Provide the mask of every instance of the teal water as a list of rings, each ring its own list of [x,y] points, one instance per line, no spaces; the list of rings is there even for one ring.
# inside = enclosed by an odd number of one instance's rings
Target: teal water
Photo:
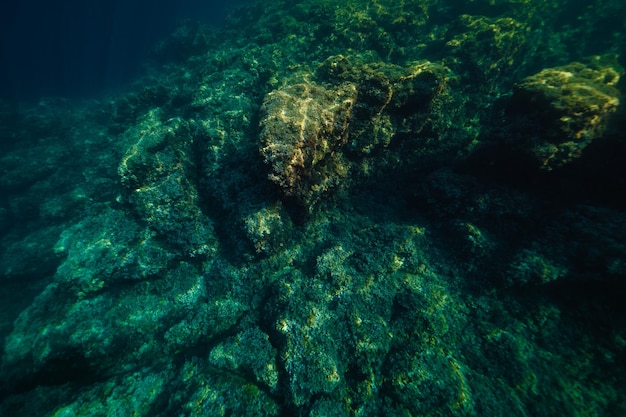
[[[626,314],[625,112],[623,107],[626,4],[621,1],[415,0],[327,0],[323,1],[256,1],[234,11],[221,29],[187,22],[158,44],[146,74],[118,93],[86,100],[46,97],[33,102],[0,102],[0,416],[625,416]]]

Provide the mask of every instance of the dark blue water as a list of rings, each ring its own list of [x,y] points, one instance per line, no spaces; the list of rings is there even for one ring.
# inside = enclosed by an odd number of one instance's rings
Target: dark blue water
[[[23,101],[36,99],[42,96],[61,96],[75,98],[83,98],[101,94],[105,91],[115,90],[138,76],[146,59],[157,42],[167,35],[183,20],[190,19],[217,26],[222,24],[228,9],[246,0],[231,1],[223,0],[202,1],[196,0],[96,0],[87,2],[78,0],[66,0],[59,2],[36,0],[3,1],[0,11],[0,98]]]

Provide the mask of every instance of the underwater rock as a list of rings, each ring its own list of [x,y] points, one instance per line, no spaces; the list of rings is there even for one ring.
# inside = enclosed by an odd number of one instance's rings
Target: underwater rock
[[[285,211],[280,204],[269,207],[263,207],[246,214],[243,219],[244,232],[254,247],[257,253],[272,253],[286,245],[290,236],[294,235],[293,225]]]
[[[37,229],[24,236],[22,240],[5,244],[0,252],[0,270],[2,274],[2,278],[0,282],[7,282],[11,280],[19,281],[19,280],[40,274],[52,274],[58,265],[59,261],[58,257],[51,248],[63,229],[58,225],[54,225],[49,227]],[[4,232],[3,227],[10,228],[13,223],[13,219],[6,217],[6,211],[0,209],[0,233]],[[38,262],[32,262],[31,259],[37,259]]]
[[[357,90],[353,84],[347,82],[331,89],[312,83],[302,83],[287,86],[266,95],[262,108],[260,152],[267,164],[271,165],[272,171],[268,177],[280,187],[285,196],[294,197],[305,206],[314,203],[322,192],[334,186],[339,180],[347,175],[346,168],[340,156],[333,152],[347,143],[348,135],[348,125],[352,108],[356,100]]]
[[[333,83],[346,82],[354,83],[357,87],[358,95],[350,125],[350,150],[363,156],[378,153],[381,149],[388,149],[395,138],[412,138],[406,144],[415,148],[422,147],[432,149],[439,149],[432,144],[414,143],[428,124],[432,127],[439,121],[448,124],[448,113],[453,113],[451,108],[441,112],[441,107],[448,105],[444,97],[448,91],[451,78],[450,70],[442,64],[425,61],[415,61],[404,67],[389,63],[383,63],[371,56],[359,56],[349,57],[342,55],[328,57],[319,67],[316,76]],[[402,141],[398,141],[398,146],[402,147]],[[403,158],[410,156],[403,152]]]
[[[212,222],[200,209],[200,198],[195,182],[194,158],[190,155],[193,139],[192,127],[190,123],[181,119],[172,119],[166,122],[161,122],[159,111],[155,110],[148,113],[137,126],[128,130],[125,135],[131,144],[121,162],[118,171],[127,192],[127,199],[134,208],[140,218],[184,254],[191,256],[205,255],[215,250],[217,243],[213,230]]]
[[[551,234],[535,240],[530,247],[521,249],[512,259],[506,273],[506,284],[510,286],[543,285],[558,281],[563,287],[576,288],[576,285],[593,285],[596,289],[609,290],[615,285],[623,285],[626,279],[626,245],[622,238],[626,232],[626,224],[620,211],[608,208],[578,206],[561,213],[559,221],[551,225]],[[567,240],[561,237],[567,235]]]
[[[496,18],[490,18],[483,16],[461,15],[450,31],[454,35],[447,41],[445,45],[451,56],[455,56],[459,61],[453,69],[462,71],[469,82],[478,84],[489,92],[499,86],[492,81],[502,73],[514,71],[522,57],[529,47],[526,40],[527,30],[524,24],[510,17]]]
[[[270,179],[280,187],[284,196],[293,197],[303,206],[309,207],[317,202],[322,194],[331,189],[347,189],[365,177],[377,176],[401,166],[415,166],[417,161],[424,163],[426,159],[454,148],[466,146],[451,134],[446,141],[439,140],[453,124],[450,119],[457,115],[459,102],[452,98],[448,82],[452,79],[449,69],[441,64],[416,60],[405,67],[383,63],[366,54],[349,58],[342,55],[331,56],[319,65],[314,76],[320,83],[305,81],[294,83],[266,95],[262,109],[260,151],[266,163],[271,165]],[[298,75],[292,75],[290,79],[298,79]],[[311,75],[307,74],[303,78],[307,80]],[[468,134],[462,140],[467,141]]]
[[[562,166],[581,156],[584,149],[593,141],[602,136],[610,117],[616,110],[619,104],[619,90],[615,87],[624,71],[615,60],[614,56],[596,56],[585,62],[574,62],[564,66],[546,69],[526,78],[517,84],[507,110],[514,132],[510,140],[513,146],[518,148],[543,170],[551,170]]]
[[[625,416],[623,363],[626,341],[622,304],[626,274],[626,218],[622,205],[612,210],[578,193],[563,200],[555,191],[565,182],[542,183],[548,194],[528,183],[513,185],[496,170],[466,163],[470,152],[501,143],[503,130],[523,152],[527,134],[559,124],[501,124],[512,83],[555,62],[579,61],[583,50],[623,52],[623,0],[556,1],[494,0],[376,0],[304,0],[299,2],[257,1],[237,14],[228,29],[209,39],[186,29],[160,55],[170,64],[128,95],[97,107],[95,114],[78,118],[45,105],[11,131],[0,170],[0,218],[8,232],[0,235],[0,268],[8,284],[0,301],[0,416],[349,416]],[[613,26],[596,24],[612,4]],[[304,217],[290,202],[313,210]],[[591,169],[607,161],[584,158]],[[595,175],[588,175],[590,184],[605,186]],[[519,123],[530,120],[519,111]],[[495,167],[505,159],[495,154]]]

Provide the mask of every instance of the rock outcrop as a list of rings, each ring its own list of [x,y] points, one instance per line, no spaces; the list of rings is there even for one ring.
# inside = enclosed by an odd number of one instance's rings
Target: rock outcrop
[[[562,166],[581,156],[584,149],[593,141],[602,136],[610,117],[616,110],[619,104],[619,92],[616,87],[623,70],[612,56],[595,56],[585,63],[575,62],[564,66],[545,69],[524,79],[516,85],[513,96],[509,105],[508,112],[515,134],[511,139],[514,147],[519,147],[522,153],[528,155],[542,170],[552,170]]]
[[[346,83],[334,88],[328,88],[312,83],[302,83],[289,86],[269,93],[265,98],[262,109],[261,153],[267,163],[271,165],[270,179],[278,185],[286,196],[292,196],[305,205],[309,205],[317,199],[320,193],[336,184],[346,172],[342,158],[333,152],[344,145],[348,138],[348,126],[352,108],[357,98],[357,91],[354,84]]]

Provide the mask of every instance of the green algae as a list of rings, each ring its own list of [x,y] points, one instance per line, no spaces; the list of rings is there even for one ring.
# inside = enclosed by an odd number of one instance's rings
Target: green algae
[[[571,43],[599,35],[593,27],[626,10],[619,1],[582,9],[567,1],[330,1],[256,2],[233,14],[230,27],[216,33],[203,28],[182,28],[160,47],[165,66],[128,93],[78,109],[49,103],[27,110],[11,132],[22,142],[2,156],[3,224],[3,279],[14,283],[29,278],[32,297],[8,305],[1,324],[4,341],[0,374],[0,415],[167,415],[326,416],[623,415],[625,331],[623,307],[626,250],[622,189],[594,173],[606,156],[622,150],[619,99],[619,63],[584,58],[625,51],[624,36],[611,36],[578,50]],[[517,90],[556,68],[581,69],[580,88],[603,92],[597,81],[610,84],[614,104],[584,149],[546,172],[534,165],[512,164],[526,154],[513,140],[525,131],[507,118]],[[575,117],[578,94],[557,101],[560,110]],[[591,198],[585,187],[607,186],[602,198]],[[611,173],[625,173],[615,161]],[[576,181],[580,170],[590,183]]]

